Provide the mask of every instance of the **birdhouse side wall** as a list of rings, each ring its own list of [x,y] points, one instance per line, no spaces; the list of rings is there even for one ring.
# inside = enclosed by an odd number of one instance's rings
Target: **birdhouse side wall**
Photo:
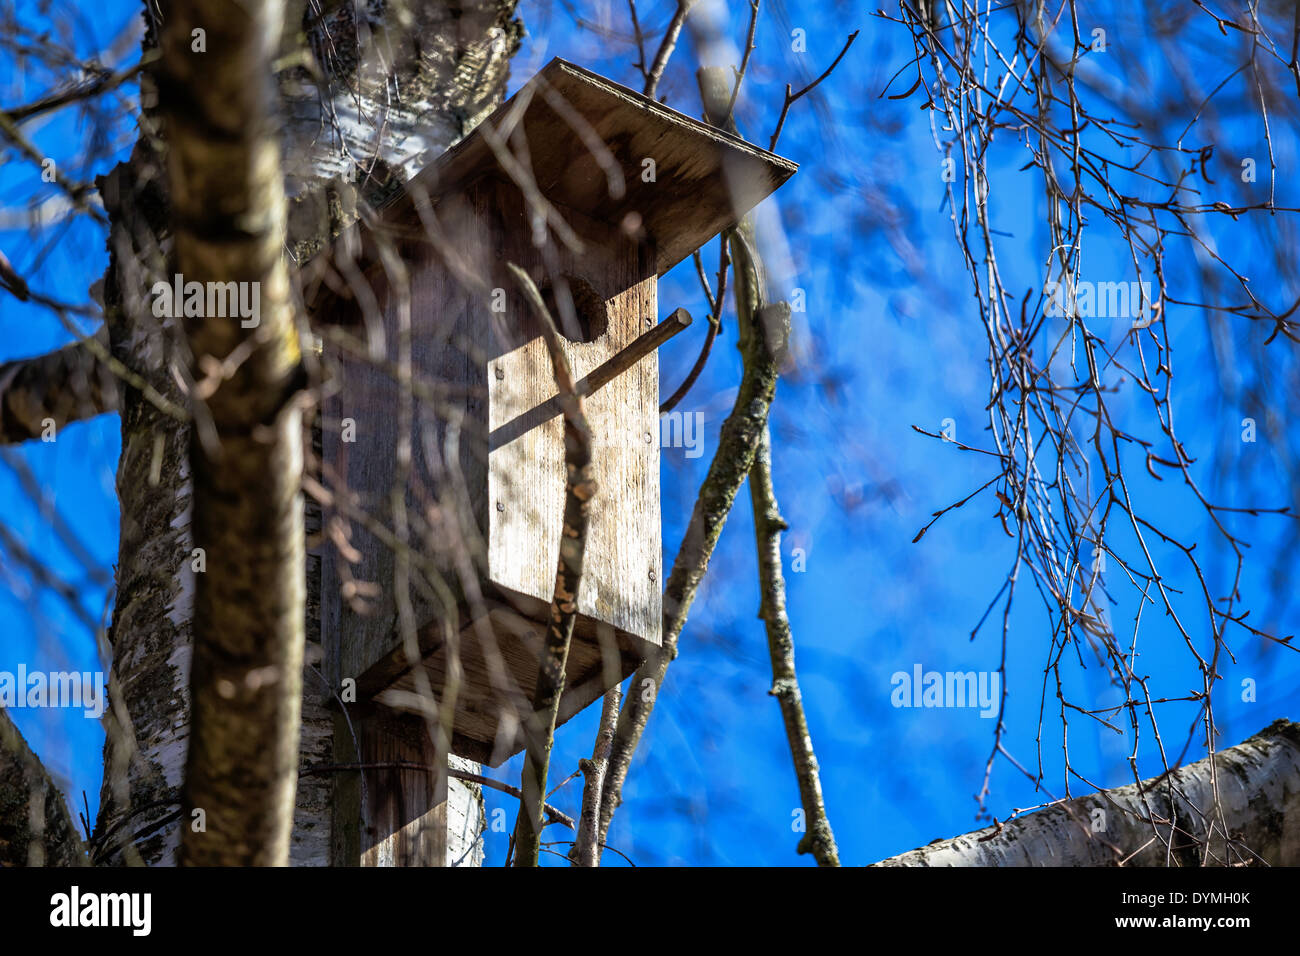
[[[403,498],[410,551],[410,596],[421,656],[439,639],[425,627],[432,620],[446,620],[453,628],[480,598],[479,580],[486,570],[487,464],[487,364],[492,355],[482,325],[490,293],[480,278],[490,273],[497,253],[472,193],[454,195],[439,205],[433,241],[399,234],[388,238],[400,266],[386,269],[380,261],[351,278],[351,297],[334,305],[340,324],[356,338],[356,346],[333,350],[334,393],[326,402],[325,459],[327,476],[336,499],[332,553],[326,562],[324,595],[331,595],[335,607],[327,608],[326,649],[331,679],[355,678],[361,697],[375,693],[412,664],[403,640],[395,595],[397,520],[393,490],[399,479],[398,439],[404,401],[409,403],[409,465]],[[412,394],[407,399],[399,385],[404,329],[408,329]]]

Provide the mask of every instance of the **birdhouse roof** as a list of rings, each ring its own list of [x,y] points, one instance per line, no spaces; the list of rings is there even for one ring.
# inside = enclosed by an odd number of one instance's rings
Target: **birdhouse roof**
[[[385,220],[415,214],[413,196],[436,198],[489,172],[516,182],[535,183],[541,198],[609,224],[642,231],[655,242],[657,274],[661,275],[737,220],[788,179],[797,170],[797,164],[557,57],[466,137],[418,174],[382,213]]]

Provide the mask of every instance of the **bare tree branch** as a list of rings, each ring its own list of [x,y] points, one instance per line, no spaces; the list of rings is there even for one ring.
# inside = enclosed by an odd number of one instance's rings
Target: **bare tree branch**
[[[31,103],[0,112],[11,122],[17,124],[76,102],[87,100],[111,91],[133,78],[155,58],[148,54],[133,66],[115,73],[102,68],[89,77],[62,90],[47,95]]]
[[[552,745],[581,584],[591,501],[597,491],[592,473],[592,445],[581,396],[576,387],[553,320],[541,296],[527,273],[511,262],[510,268],[539,318],[553,368],[564,418],[566,488],[564,513],[554,591],[533,701],[533,712],[523,720],[527,743],[521,790],[523,795],[514,833],[514,866],[537,866],[543,822],[543,804]]]
[[[52,180],[64,193],[77,209],[89,215],[100,224],[107,224],[107,218],[101,208],[90,200],[95,197],[94,187],[88,184],[70,181],[60,172],[55,164],[31,143],[18,126],[7,114],[0,112],[0,135],[33,163],[44,170],[49,170],[52,175]]]
[[[769,142],[768,151],[774,150],[778,141],[790,108],[798,100],[813,90],[833,72],[849,49],[860,31],[854,31],[847,39],[839,54],[826,70],[817,79],[793,94],[791,84],[786,85],[783,105],[775,128]]]
[[[118,410],[118,389],[116,379],[108,367],[84,340],[43,355],[0,364],[0,444],[14,444],[41,437],[51,440],[64,425]]]
[[[599,814],[605,773],[617,723],[622,691],[616,686],[603,696],[601,717],[591,758],[580,761],[580,769],[584,776],[584,790],[579,825],[576,838],[569,854],[570,859],[575,866],[594,867],[599,865]]]
[[[647,75],[644,94],[652,99],[656,98],[658,86],[668,62],[676,46],[681,30],[690,11],[698,0],[678,0],[677,8],[668,26],[663,39]]]
[[[1055,803],[975,832],[945,840],[881,861],[877,866],[1203,866],[1203,846],[1210,846],[1212,864],[1244,863],[1277,866],[1300,866],[1300,725],[1280,719],[1241,744],[1146,781]]]
[[[695,384],[707,363],[715,340],[721,328],[721,314],[724,307],[730,261],[727,251],[727,243],[723,241],[719,243],[720,249],[716,295],[711,288],[704,274],[699,252],[694,253],[694,259],[700,280],[710,307],[706,337],[699,354],[686,378],[667,400],[660,404],[660,414],[670,411],[678,405]]]
[[[780,514],[772,481],[770,432],[766,425],[748,478],[754,518],[761,596],[760,618],[765,622],[773,676],[770,693],[778,699],[793,761],[805,818],[806,831],[798,846],[799,853],[811,853],[821,866],[839,866],[838,852],[824,803],[818,765],[797,679],[793,638],[787,614],[780,542],[781,531],[788,527]]]

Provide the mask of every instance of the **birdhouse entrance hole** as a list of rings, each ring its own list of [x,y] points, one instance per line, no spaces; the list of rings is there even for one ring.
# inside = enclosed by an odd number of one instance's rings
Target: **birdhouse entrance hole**
[[[606,299],[594,289],[591,283],[581,276],[564,275],[558,283],[545,285],[539,290],[560,334],[567,340],[576,343],[593,343],[605,335],[608,328],[608,305]],[[529,332],[540,335],[542,330],[532,328],[538,324],[538,318],[530,312]]]

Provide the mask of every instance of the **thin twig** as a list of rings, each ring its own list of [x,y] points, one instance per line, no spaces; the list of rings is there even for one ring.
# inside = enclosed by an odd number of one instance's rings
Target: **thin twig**
[[[811,853],[821,866],[840,866],[838,852],[823,798],[819,770],[796,673],[793,636],[786,610],[785,590],[780,543],[781,533],[787,526],[780,514],[772,480],[770,431],[765,425],[749,478],[749,483],[754,519],[761,599],[760,617],[765,623],[773,676],[770,693],[778,699],[790,748],[804,813],[806,830],[798,845],[798,853]]]
[[[571,861],[575,866],[594,867],[599,865],[599,823],[601,796],[605,771],[614,736],[621,699],[621,689],[616,685],[604,695],[601,716],[591,758],[580,761],[580,768],[584,776],[584,789],[579,829],[569,855]]]
[[[784,102],[777,124],[771,137],[768,147],[769,151],[774,151],[790,108],[795,102],[814,89],[831,74],[849,49],[860,32],[855,30],[847,39],[845,45],[830,66],[815,80],[792,95],[790,83],[786,85]]]
[[[697,271],[710,306],[710,314],[708,318],[708,330],[700,352],[685,380],[659,408],[661,414],[669,412],[679,404],[697,381],[709,359],[714,342],[721,329],[721,312],[724,307],[730,261],[727,250],[727,242],[720,242],[720,258],[718,274],[718,286],[716,296],[710,289],[697,253],[696,258]]]
[[[533,711],[524,721],[526,747],[521,790],[523,795],[515,829],[514,866],[538,866],[542,811],[551,752],[582,577],[591,501],[597,491],[592,473],[591,437],[583,406],[553,320],[541,296],[528,274],[514,263],[508,265],[541,323],[543,336],[549,351],[564,417],[566,487],[562,529],[554,590],[533,700]]]
[[[678,0],[677,8],[669,25],[649,71],[644,89],[644,95],[652,99],[656,97],[658,85],[674,49],[687,16],[698,0]]]

